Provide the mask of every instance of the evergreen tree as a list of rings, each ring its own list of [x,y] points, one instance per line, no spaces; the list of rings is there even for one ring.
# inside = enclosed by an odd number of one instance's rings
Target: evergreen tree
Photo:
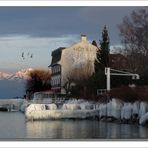
[[[102,88],[106,88],[106,80],[105,71],[105,67],[109,67],[109,51],[110,53],[109,44],[109,38],[108,31],[105,25],[104,28],[102,32],[102,40],[100,42],[100,50],[97,51],[97,58],[95,62],[95,73],[93,77],[94,77],[97,82],[96,85],[97,83],[97,88],[101,89]]]
[[[109,44],[109,38],[108,31],[105,25],[104,28],[102,32],[102,40],[100,42],[100,51],[98,51],[97,56],[98,62],[100,62],[101,66],[101,68],[105,69],[103,68],[108,67],[109,67],[109,51],[110,53]]]

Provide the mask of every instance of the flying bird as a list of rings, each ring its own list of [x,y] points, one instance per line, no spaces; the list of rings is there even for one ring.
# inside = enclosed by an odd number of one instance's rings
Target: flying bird
[[[24,54],[24,52],[22,52],[22,56],[23,60],[25,59]]]
[[[31,54],[30,58],[33,58],[33,54]]]

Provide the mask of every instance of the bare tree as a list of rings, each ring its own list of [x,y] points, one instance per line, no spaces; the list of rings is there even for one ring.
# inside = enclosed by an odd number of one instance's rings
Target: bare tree
[[[121,40],[125,48],[125,54],[129,60],[129,69],[133,71],[133,72],[142,73],[148,68],[148,29],[148,7],[146,7],[139,10],[131,11],[133,12],[129,15],[131,16],[125,16],[123,19],[122,23],[118,26],[120,33]]]
[[[35,69],[37,70],[30,71],[29,76],[29,78],[26,83],[26,92],[29,96],[33,93],[39,91],[41,91],[46,90],[51,88],[51,84],[50,82],[51,78],[51,74],[49,70],[41,70]]]

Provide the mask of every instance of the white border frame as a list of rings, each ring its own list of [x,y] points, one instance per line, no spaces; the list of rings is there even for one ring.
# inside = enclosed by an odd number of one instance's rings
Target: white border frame
[[[0,147],[9,147],[18,148],[23,147],[21,148],[30,147],[34,148],[33,147],[37,148],[46,147],[44,148],[51,147],[55,148],[59,147],[66,148],[70,148],[81,147],[90,148],[95,147],[93,148],[99,147],[106,148],[104,147],[117,148],[129,147],[140,148],[144,148],[148,147],[148,142],[146,141],[142,142],[139,138],[139,142],[135,141],[136,142],[132,141],[128,142],[128,140],[123,142],[119,141],[111,141],[99,141],[102,139],[98,139],[98,141],[92,141],[86,142],[68,141],[62,142],[64,141],[52,141],[46,142],[48,141],[38,142],[25,141],[23,142],[18,141],[10,142],[11,141],[4,142],[0,142]],[[63,1],[62,0],[56,1],[57,0],[51,1],[44,0],[38,1],[34,0],[20,1],[22,0],[12,1],[14,0],[9,1],[5,0],[6,1],[0,1],[0,6],[148,6],[148,1],[125,1],[105,1],[107,0],[102,1],[98,1],[94,0],[90,1],[77,1],[79,0],[71,1],[67,1],[69,0]],[[53,139],[48,139],[51,140]]]
[[[131,0],[127,2],[128,1],[114,1],[116,0],[112,1],[106,0],[102,1],[102,0],[101,1],[97,0],[99,1],[94,0],[90,1],[91,0],[85,1],[87,0],[83,0],[77,1],[79,0],[72,1],[68,0],[62,1],[64,0],[40,0],[42,1],[36,0],[26,0],[28,1],[20,0],[15,1],[11,0],[0,0],[0,6],[148,6],[148,2],[147,0],[143,1],[144,0],[140,1],[133,1],[135,0],[131,1]]]

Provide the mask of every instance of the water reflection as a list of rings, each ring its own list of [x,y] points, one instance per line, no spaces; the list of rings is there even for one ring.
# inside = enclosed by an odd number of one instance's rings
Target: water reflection
[[[120,124],[114,123],[94,121],[83,120],[83,121],[77,120],[79,121],[67,120],[65,121],[43,121],[27,122],[26,127],[27,133],[27,137],[32,138],[32,137],[39,138],[59,139],[101,139],[131,139],[148,138],[148,128],[139,126],[139,125]]]
[[[47,140],[58,139],[65,139],[69,140],[74,139],[80,140],[95,139],[99,140],[100,139],[147,139],[148,137],[148,128],[137,125],[129,124],[120,124],[108,122],[93,121],[85,120],[71,120],[53,121],[55,120],[49,121],[43,121],[25,122],[25,119],[24,114],[20,113],[2,112],[0,112],[0,139],[6,139],[10,140],[11,139],[26,139],[41,138],[43,141],[45,137]]]

